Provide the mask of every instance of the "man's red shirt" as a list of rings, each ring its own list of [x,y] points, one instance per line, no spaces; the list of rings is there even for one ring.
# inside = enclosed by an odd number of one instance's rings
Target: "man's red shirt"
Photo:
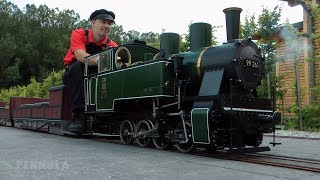
[[[85,48],[86,42],[85,30],[82,28],[80,28],[72,31],[71,38],[70,47],[64,59],[64,65],[68,65],[72,62],[76,60],[76,58],[73,52],[76,50],[81,49],[85,51],[86,51],[86,46]],[[89,29],[88,32],[88,40],[89,42],[98,46],[103,47],[103,45],[107,43],[108,37],[104,38],[100,43],[95,43],[93,36],[92,29]],[[113,41],[111,39],[107,46],[108,47],[115,47],[119,46]]]

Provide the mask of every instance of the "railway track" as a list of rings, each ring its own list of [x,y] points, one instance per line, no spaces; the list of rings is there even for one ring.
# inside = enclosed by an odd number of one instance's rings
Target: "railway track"
[[[217,154],[219,155],[214,155],[211,157],[222,159],[232,160],[236,161],[266,165],[277,167],[286,168],[311,172],[320,173],[320,160],[310,159],[286,156],[273,155],[259,154],[249,154],[225,155]]]
[[[219,152],[210,152],[203,149],[200,149],[188,154],[205,157],[221,159],[237,161],[271,166],[285,168],[311,172],[320,173],[320,160],[302,158],[286,156],[277,155],[261,154],[257,153],[235,154],[227,154]],[[87,137],[91,140],[111,143],[124,145],[119,139],[115,138],[109,139],[102,137]],[[164,151],[178,152],[173,148]],[[136,144],[130,144],[129,146],[140,147]],[[153,147],[149,147],[153,149]]]
[[[256,158],[251,161],[256,161],[256,163],[259,163],[274,166],[300,170],[320,173],[320,160],[302,158],[287,156],[274,155],[258,154],[246,154],[246,156]]]

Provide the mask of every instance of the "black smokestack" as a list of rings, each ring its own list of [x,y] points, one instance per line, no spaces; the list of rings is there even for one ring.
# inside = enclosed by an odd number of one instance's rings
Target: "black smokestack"
[[[223,10],[224,14],[225,12],[226,20],[226,24],[227,36],[227,40],[228,42],[235,39],[239,39],[240,29],[239,31],[240,25],[240,14],[242,11],[242,9],[237,7],[231,7]]]

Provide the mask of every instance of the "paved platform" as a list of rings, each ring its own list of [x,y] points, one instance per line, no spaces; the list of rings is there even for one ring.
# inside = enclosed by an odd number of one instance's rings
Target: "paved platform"
[[[270,154],[287,156],[291,156],[303,158],[314,159],[320,160],[320,140],[304,139],[284,138],[277,138],[276,141],[281,143],[281,145],[274,146],[267,144],[272,141],[272,137],[264,137],[263,145],[269,145],[271,150],[271,151],[267,152],[263,152],[263,153]]]
[[[117,180],[144,180],[162,179],[185,180],[227,179],[246,180],[257,179],[261,180],[278,179],[320,179],[320,174],[253,164],[202,157],[174,152],[163,151],[152,149],[128,146],[96,141],[85,139],[80,139],[68,137],[35,132],[6,127],[0,127],[0,180],[36,180],[40,179],[53,180],[59,179],[78,180],[100,180],[104,179]],[[304,153],[308,157],[313,156],[315,152],[319,151],[319,145],[315,142],[308,142],[305,149],[296,148],[304,143],[300,141],[291,143],[283,141],[284,145],[273,148],[270,153],[283,153],[287,155],[290,153],[299,155]],[[271,139],[267,138],[265,142],[268,143]]]

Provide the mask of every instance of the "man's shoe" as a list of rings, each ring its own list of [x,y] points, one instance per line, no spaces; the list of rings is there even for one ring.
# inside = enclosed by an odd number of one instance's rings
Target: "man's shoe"
[[[74,121],[76,122],[72,122],[68,127],[68,130],[73,133],[77,134],[81,134],[81,133],[85,132],[85,128],[83,124],[84,123],[82,123],[78,121]]]
[[[72,122],[68,127],[68,130],[73,133],[80,134],[86,131],[85,123],[85,119],[84,114],[83,112],[79,113],[73,113]]]

